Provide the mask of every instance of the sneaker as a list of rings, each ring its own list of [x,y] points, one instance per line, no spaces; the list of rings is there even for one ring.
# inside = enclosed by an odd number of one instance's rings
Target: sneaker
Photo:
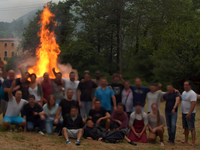
[[[132,141],[130,142],[128,143],[135,146],[138,145]]]
[[[37,132],[41,135],[43,135],[45,134],[41,131]]]
[[[70,144],[72,143],[68,140],[67,142],[66,140],[66,144]]]
[[[160,146],[164,146],[164,143],[162,142],[161,141]]]
[[[76,141],[75,143],[78,147],[80,145],[80,141]]]

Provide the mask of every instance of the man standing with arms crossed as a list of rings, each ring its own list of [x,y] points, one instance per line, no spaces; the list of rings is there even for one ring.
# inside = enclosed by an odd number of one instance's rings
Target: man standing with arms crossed
[[[192,139],[192,146],[195,146],[195,139],[196,135],[195,126],[195,121],[196,109],[195,111],[197,99],[197,95],[191,88],[191,81],[185,81],[184,83],[184,87],[185,91],[182,94],[182,99],[180,111],[182,112],[182,119],[183,127],[185,130],[185,141],[182,143],[188,143],[188,140],[189,130],[191,131]]]

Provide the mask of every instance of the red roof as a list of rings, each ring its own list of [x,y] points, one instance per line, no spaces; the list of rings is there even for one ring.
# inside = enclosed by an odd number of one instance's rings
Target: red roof
[[[16,41],[16,39],[14,38],[0,38],[0,41]]]

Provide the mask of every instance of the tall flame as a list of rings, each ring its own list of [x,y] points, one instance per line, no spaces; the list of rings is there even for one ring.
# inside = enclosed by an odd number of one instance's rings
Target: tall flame
[[[52,68],[55,68],[57,72],[58,71],[57,64],[57,60],[58,56],[60,53],[59,45],[56,42],[56,36],[54,33],[54,31],[50,31],[48,26],[51,22],[54,26],[55,27],[57,25],[55,21],[51,18],[55,17],[55,15],[51,13],[48,7],[45,7],[42,14],[41,13],[41,18],[39,24],[41,24],[40,32],[38,32],[38,37],[40,37],[40,44],[36,51],[37,60],[36,65],[28,69],[29,73],[34,73],[39,77],[44,76],[42,75],[46,72],[48,72],[51,79],[52,77],[53,79],[54,75],[52,71]]]

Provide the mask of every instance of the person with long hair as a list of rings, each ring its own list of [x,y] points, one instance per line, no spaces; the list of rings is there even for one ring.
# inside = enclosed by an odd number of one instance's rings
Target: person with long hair
[[[36,82],[36,78],[37,78],[36,74],[32,73],[31,75],[30,73],[30,79],[31,81],[29,85],[29,89],[28,90],[30,95],[34,95],[35,97],[36,102],[40,105],[42,106],[43,104],[43,93],[42,88],[40,84]]]
[[[151,105],[152,111],[149,115],[148,113],[148,120],[149,124],[148,122],[149,134],[149,140],[150,142],[154,142],[156,141],[156,137],[159,136],[160,138],[160,139],[161,146],[164,146],[163,138],[164,134],[164,130],[165,122],[164,116],[161,114],[160,114],[157,103],[154,103]]]
[[[46,133],[51,134],[53,133],[53,126],[56,126],[55,131],[56,133],[60,133],[59,132],[61,128],[61,119],[56,125],[54,122],[56,116],[56,112],[57,112],[59,106],[56,102],[56,99],[54,95],[50,95],[47,99],[47,103],[43,106],[43,110],[42,114],[46,115],[45,123],[45,127]]]

